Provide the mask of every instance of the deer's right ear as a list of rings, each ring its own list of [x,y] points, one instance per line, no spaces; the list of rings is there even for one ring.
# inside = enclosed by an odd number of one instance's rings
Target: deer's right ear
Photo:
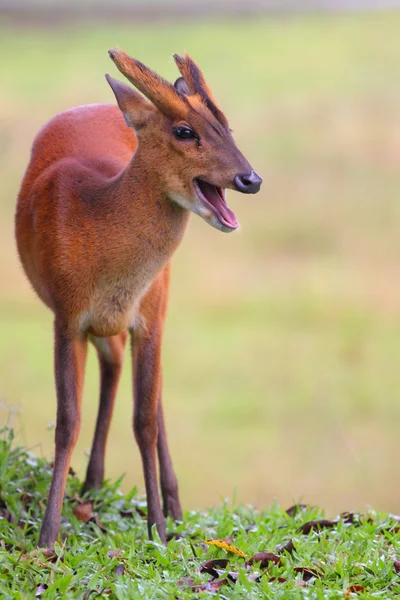
[[[119,107],[124,117],[127,126],[137,130],[144,126],[149,117],[155,110],[151,103],[145,99],[142,95],[137,92],[131,87],[116,80],[107,74],[105,76],[110,86],[113,91]]]

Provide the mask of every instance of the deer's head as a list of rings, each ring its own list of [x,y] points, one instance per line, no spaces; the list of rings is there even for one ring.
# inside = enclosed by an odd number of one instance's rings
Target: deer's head
[[[219,230],[227,232],[237,229],[238,225],[235,215],[226,203],[225,190],[229,188],[244,193],[255,193],[259,191],[262,180],[236,146],[225,116],[217,106],[199,68],[189,56],[174,56],[181,76],[173,85],[124,52],[112,50],[109,54],[119,70],[140,92],[107,76],[127,125],[133,128],[138,138],[139,145],[143,145],[151,156],[151,161],[166,195],[171,200],[199,215],[208,223]]]

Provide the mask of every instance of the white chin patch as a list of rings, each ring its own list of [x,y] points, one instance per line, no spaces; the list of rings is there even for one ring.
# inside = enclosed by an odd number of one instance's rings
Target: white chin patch
[[[225,226],[218,218],[213,211],[209,209],[196,197],[193,201],[189,202],[186,198],[179,194],[171,193],[169,197],[171,200],[175,202],[183,208],[190,211],[194,213],[201,217],[206,223],[222,232],[230,232],[237,230]]]

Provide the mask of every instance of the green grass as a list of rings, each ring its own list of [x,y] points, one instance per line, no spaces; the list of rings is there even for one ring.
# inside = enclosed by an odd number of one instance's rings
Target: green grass
[[[78,503],[80,481],[72,474],[68,479],[61,534],[50,557],[35,549],[51,474],[50,464],[21,447],[11,446],[12,436],[10,430],[2,430],[0,446],[0,596],[9,599],[82,599],[99,597],[120,600],[140,598],[187,599],[215,596],[221,598],[306,598],[310,599],[343,598],[397,598],[400,582],[400,573],[396,572],[400,534],[398,522],[395,517],[370,511],[367,515],[352,514],[337,519],[337,523],[327,528],[313,529],[306,535],[302,530],[305,524],[323,518],[323,512],[319,508],[305,507],[290,515],[276,504],[268,510],[258,510],[250,505],[242,506],[226,502],[210,511],[186,511],[182,524],[168,523],[168,531],[174,535],[166,548],[160,542],[147,540],[145,516],[146,506],[135,488],[124,495],[118,489],[119,483],[109,483],[94,495],[93,506],[100,529],[95,520],[83,523],[75,518],[73,510]],[[211,545],[203,544],[207,540],[224,540],[246,554],[245,558]],[[247,564],[254,554],[267,551],[275,554],[275,562]],[[218,572],[201,572],[205,561],[225,558],[230,562],[217,566]],[[291,540],[295,549],[290,552],[278,549]]]
[[[364,510],[369,504],[380,510],[398,512],[398,440],[400,372],[400,288],[398,281],[400,213],[399,143],[400,119],[400,13],[248,20],[149,25],[132,23],[44,29],[0,28],[0,50],[3,60],[0,106],[0,395],[2,421],[14,424],[20,442],[46,458],[53,454],[53,430],[45,428],[55,420],[51,316],[30,290],[18,262],[13,237],[13,215],[18,186],[28,160],[31,142],[42,124],[60,110],[83,103],[114,101],[103,76],[106,71],[117,76],[106,49],[118,45],[173,80],[177,75],[171,54],[187,49],[201,66],[219,103],[229,117],[237,142],[264,178],[263,191],[252,199],[230,193],[230,201],[243,227],[239,233],[225,237],[195,217],[173,261],[171,294],[164,348],[164,398],[170,443],[185,508],[201,509],[235,493],[240,501],[266,507],[276,498],[283,507],[301,498],[335,513],[349,508]],[[115,479],[126,472],[122,488],[143,487],[140,461],[131,430],[131,377],[128,360],[118,396],[107,455],[107,475]],[[93,430],[98,396],[98,372],[91,352],[85,386],[82,433],[72,461],[82,477]],[[207,481],[202,475],[207,465]]]

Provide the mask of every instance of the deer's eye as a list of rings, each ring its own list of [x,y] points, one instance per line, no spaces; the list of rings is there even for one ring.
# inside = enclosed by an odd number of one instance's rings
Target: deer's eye
[[[194,139],[198,140],[198,137],[196,133],[190,128],[186,126],[179,126],[175,128],[174,127],[173,132],[174,134],[177,139],[182,140]]]

